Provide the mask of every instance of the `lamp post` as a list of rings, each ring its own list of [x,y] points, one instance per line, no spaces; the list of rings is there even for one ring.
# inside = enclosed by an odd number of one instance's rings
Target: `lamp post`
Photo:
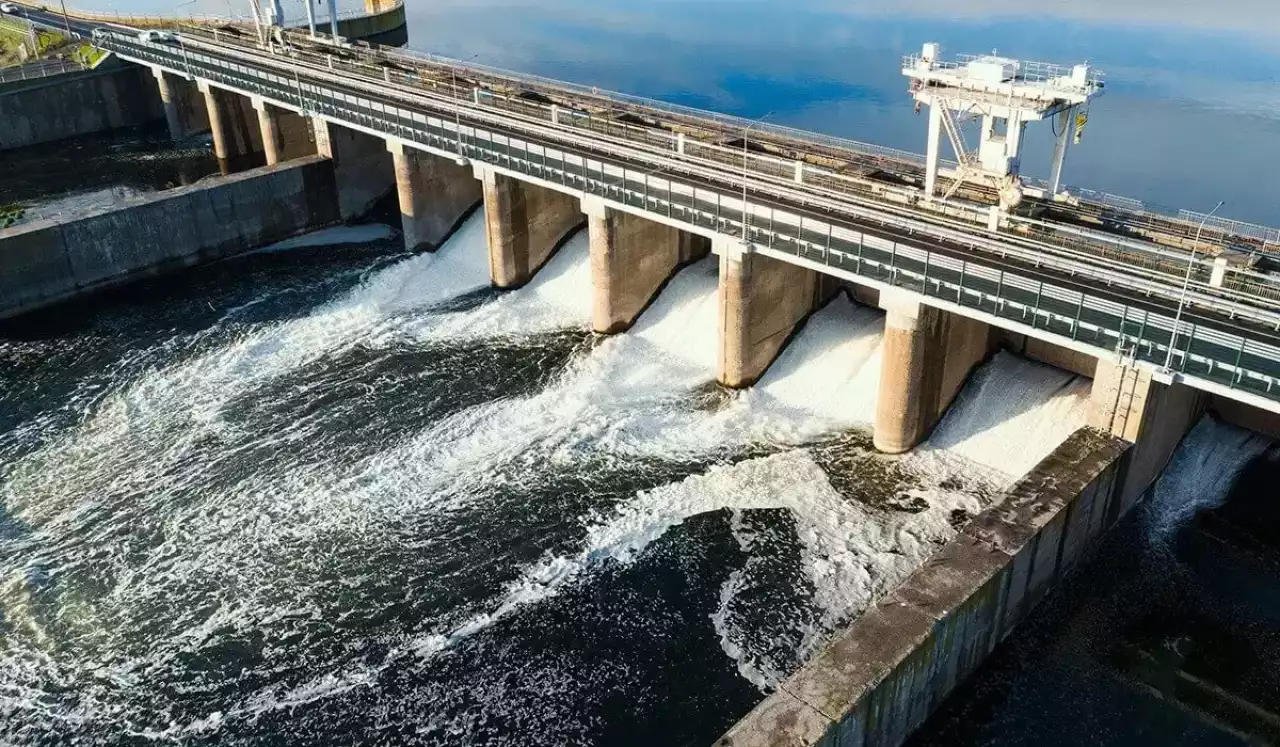
[[[66,9],[65,0],[61,0],[61,8],[64,21],[64,26],[69,37],[73,36],[69,21],[69,17]]]
[[[468,162],[463,152],[462,134],[460,117],[461,101],[457,95],[458,91],[457,78],[457,70],[459,65],[476,59],[479,55],[478,53],[459,61],[455,61],[451,66],[452,83],[455,113],[455,130],[457,146],[457,152],[456,163],[460,166],[466,166]]]
[[[1198,227],[1192,247],[1176,313],[1165,363],[1163,368],[1165,372],[1170,371],[1173,354],[1179,330],[1180,322],[1183,312],[1190,281],[1193,270],[1196,253],[1203,228],[1209,219],[1224,205],[1224,201],[1220,200],[1210,213],[1204,216]]]
[[[748,144],[750,131],[761,124],[774,113],[773,109],[757,119],[744,129],[743,136],[743,166],[742,177],[743,181],[742,196],[742,233],[741,240],[744,247],[749,246],[749,215],[747,207],[748,191]]]

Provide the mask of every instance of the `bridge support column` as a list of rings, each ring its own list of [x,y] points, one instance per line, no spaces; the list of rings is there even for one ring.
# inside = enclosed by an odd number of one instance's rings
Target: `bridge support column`
[[[884,453],[897,454],[909,451],[927,437],[959,392],[971,371],[992,353],[996,339],[988,325],[921,304],[905,291],[886,289],[880,292],[880,307],[886,311],[885,328],[874,437],[875,448]]]
[[[471,169],[393,141],[387,141],[387,149],[392,155],[405,245],[408,251],[434,251],[450,236],[483,197],[481,185],[474,177]]]
[[[587,213],[593,292],[593,329],[599,333],[612,334],[628,329],[657,294],[662,286],[680,267],[706,256],[710,251],[710,240],[670,226],[609,208],[599,198],[588,196],[582,200],[583,212]]]
[[[330,158],[334,163],[341,217],[347,220],[366,214],[376,203],[394,187],[395,179],[392,160],[382,139],[329,122],[316,116],[312,121],[317,154]]]
[[[261,150],[258,129],[250,126],[242,97],[235,93],[219,89],[201,81],[198,88],[204,96],[215,152],[221,172],[227,174],[256,165],[253,155]]]
[[[503,289],[516,288],[525,284],[584,220],[579,202],[575,197],[509,177],[477,165],[475,173],[482,185],[491,277],[494,286]]]
[[[839,284],[836,279],[806,268],[750,251],[735,240],[725,239],[714,242],[713,249],[719,258],[719,332],[718,381],[725,386],[738,389],[749,386],[760,378],[808,316],[838,292]]]
[[[269,104],[264,100],[255,96],[252,100],[253,107],[257,113],[263,148],[267,165],[276,165],[282,160],[283,140],[281,135],[279,119],[279,110]]]
[[[170,76],[162,69],[158,67],[152,67],[152,73],[156,80],[158,89],[164,112],[170,138],[176,140],[182,138],[186,134],[182,121],[177,94],[170,80]]]
[[[1095,371],[1091,396],[1089,424],[1135,444],[1126,457],[1120,501],[1116,502],[1118,518],[1135,505],[1160,474],[1183,437],[1205,412],[1208,398],[1202,393],[1183,384],[1164,384],[1154,380],[1150,370],[1107,360],[1098,360]]]

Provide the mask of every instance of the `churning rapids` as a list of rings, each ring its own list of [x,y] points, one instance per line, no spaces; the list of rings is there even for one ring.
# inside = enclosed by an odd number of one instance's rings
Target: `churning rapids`
[[[395,237],[354,235],[297,243],[23,322],[0,339],[0,742],[27,744],[707,744],[844,623],[911,572],[970,516],[1083,422],[1089,382],[1002,353],[976,373],[928,444],[907,459],[884,459],[869,452],[866,426],[874,411],[882,317],[841,297],[817,314],[755,389],[730,393],[715,387],[717,266],[710,260],[681,271],[631,332],[606,339],[589,334],[590,278],[585,234],[574,237],[526,288],[501,295],[488,288],[483,223],[474,217],[435,255],[395,254]]]

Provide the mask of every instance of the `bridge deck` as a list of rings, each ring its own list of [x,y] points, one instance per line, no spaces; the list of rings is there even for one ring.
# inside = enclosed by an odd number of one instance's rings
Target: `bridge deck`
[[[1188,292],[1181,287],[1187,264],[1185,223],[1129,213],[1123,220],[1110,218],[1116,209],[1091,203],[1005,218],[998,231],[987,230],[991,211],[978,194],[959,201],[922,200],[910,154],[655,102],[408,53],[368,47],[333,48],[290,33],[288,49],[264,50],[240,28],[189,29],[177,43],[140,42],[127,28],[98,42],[124,58],[169,70],[449,157],[461,152],[478,163],[571,193],[599,195],[618,207],[707,235],[745,239],[763,252],[864,283],[913,289],[938,305],[1106,356],[1124,354],[1157,369],[1167,360],[1193,384],[1280,410],[1280,306],[1272,278],[1253,270],[1231,269],[1222,288],[1209,284],[1210,264],[1199,262]],[[32,10],[34,21],[60,25],[62,18]],[[1175,330],[1175,311],[1184,296],[1189,303]],[[1102,221],[1110,231],[1082,227],[1093,219]],[[1208,231],[1206,246],[1230,237]],[[93,24],[79,24],[76,30],[87,35]]]

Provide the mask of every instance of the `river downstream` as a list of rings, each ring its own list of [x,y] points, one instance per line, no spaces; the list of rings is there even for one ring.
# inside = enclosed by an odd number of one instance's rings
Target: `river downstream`
[[[915,569],[969,517],[1082,421],[1089,382],[1001,353],[976,376],[928,445],[904,461],[879,458],[866,445],[876,388],[882,316],[840,297],[815,317],[758,386],[736,394],[715,387],[716,265],[704,262],[679,273],[633,331],[609,339],[588,333],[590,293],[585,234],[572,239],[528,287],[504,295],[489,290],[482,222],[473,217],[436,255],[397,255],[395,237],[319,246],[269,251],[9,324],[0,343],[0,495],[5,511],[0,551],[0,703],[6,740],[30,744],[176,741],[227,744],[707,744],[820,645],[826,636]]]

